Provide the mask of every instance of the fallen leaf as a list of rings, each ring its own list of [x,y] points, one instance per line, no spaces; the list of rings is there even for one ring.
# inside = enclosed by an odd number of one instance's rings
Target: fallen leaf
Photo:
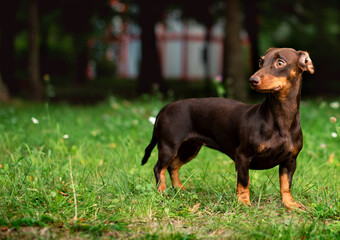
[[[189,208],[189,211],[194,213],[197,212],[200,206],[200,203],[195,204],[192,208]]]
[[[330,158],[329,156],[328,162],[333,163],[334,161],[334,153],[331,153]]]
[[[63,196],[68,196],[70,195],[61,191],[57,190],[57,192],[58,192]]]

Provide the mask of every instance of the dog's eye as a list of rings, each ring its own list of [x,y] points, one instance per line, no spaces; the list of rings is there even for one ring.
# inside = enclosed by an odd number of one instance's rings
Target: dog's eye
[[[285,64],[286,63],[282,60],[278,60],[277,63],[278,68],[279,67],[283,67]]]
[[[260,69],[262,67],[263,63],[263,59],[261,57],[258,61]]]

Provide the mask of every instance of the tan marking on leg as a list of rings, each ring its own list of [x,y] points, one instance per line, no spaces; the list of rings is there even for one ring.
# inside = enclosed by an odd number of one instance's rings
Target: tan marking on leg
[[[170,173],[173,187],[175,188],[179,188],[184,189],[184,188],[179,178],[179,170],[180,168],[184,163],[180,161],[178,157],[176,157],[172,162],[170,166]]]
[[[178,175],[179,169],[180,168],[174,170],[173,169],[171,173],[172,183],[174,188],[181,188],[183,190],[185,189],[179,178],[179,173]]]
[[[236,196],[241,203],[246,205],[251,206],[250,200],[250,196],[249,192],[250,180],[246,188],[240,183],[237,184],[237,191]]]
[[[296,209],[298,208],[303,209],[303,208],[300,204],[296,203],[291,195],[289,187],[289,180],[287,172],[287,170],[285,170],[280,176],[280,190],[282,198],[282,202],[285,207],[289,209]]]
[[[181,182],[179,176],[179,170],[184,164],[189,162],[194,158],[196,157],[202,145],[200,144],[196,144],[197,149],[193,155],[184,161],[179,160],[181,159],[179,158],[176,153],[176,157],[172,160],[170,165],[169,172],[171,176],[173,188],[179,188],[183,190],[185,190],[185,188]],[[185,142],[184,140],[182,143]]]
[[[159,192],[163,192],[166,188],[165,179],[165,174],[167,169],[166,167],[162,169],[160,173],[160,182],[157,184],[159,184],[157,189],[158,189]]]

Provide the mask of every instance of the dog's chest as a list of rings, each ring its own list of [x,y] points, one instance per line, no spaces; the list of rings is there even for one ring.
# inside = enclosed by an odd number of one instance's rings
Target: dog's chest
[[[274,167],[280,164],[285,161],[292,160],[290,159],[296,158],[302,147],[302,135],[297,135],[293,136],[289,134],[285,136],[281,136],[278,134],[274,134],[270,139],[259,141],[253,144],[253,148],[251,160],[250,168],[255,169],[266,169]]]

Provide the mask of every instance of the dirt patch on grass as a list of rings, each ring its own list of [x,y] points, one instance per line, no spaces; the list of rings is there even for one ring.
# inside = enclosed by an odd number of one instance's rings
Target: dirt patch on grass
[[[69,229],[65,229],[49,227],[21,227],[17,229],[13,228],[2,227],[0,230],[0,239],[16,239],[20,240],[23,239],[27,240],[40,239],[58,239],[63,240],[74,239],[74,240],[99,238],[102,239],[111,239],[128,238],[132,236],[127,232],[112,231],[106,232],[97,232],[93,233],[83,232],[73,232],[71,233]]]

